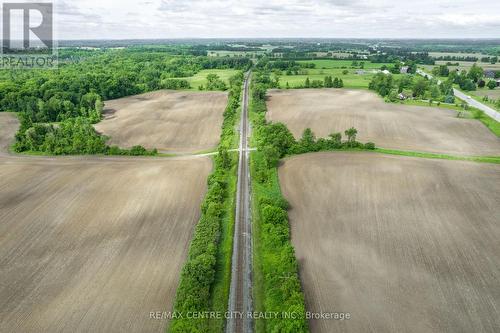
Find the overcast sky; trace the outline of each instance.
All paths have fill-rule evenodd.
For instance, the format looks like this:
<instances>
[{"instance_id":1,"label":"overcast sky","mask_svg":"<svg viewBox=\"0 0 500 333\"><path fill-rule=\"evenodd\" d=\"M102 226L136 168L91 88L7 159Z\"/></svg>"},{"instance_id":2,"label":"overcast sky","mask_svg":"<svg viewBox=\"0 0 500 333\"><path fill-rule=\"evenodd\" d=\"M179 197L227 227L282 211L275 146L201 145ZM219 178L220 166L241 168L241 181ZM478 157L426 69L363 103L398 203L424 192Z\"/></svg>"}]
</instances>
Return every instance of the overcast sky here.
<instances>
[{"instance_id":1,"label":"overcast sky","mask_svg":"<svg viewBox=\"0 0 500 333\"><path fill-rule=\"evenodd\" d=\"M319 0L135 0L57 0L58 39L109 39L150 38L219 38L242 37L257 38L280 37L336 37L385 38L500 38L500 0Z\"/></svg>"}]
</instances>

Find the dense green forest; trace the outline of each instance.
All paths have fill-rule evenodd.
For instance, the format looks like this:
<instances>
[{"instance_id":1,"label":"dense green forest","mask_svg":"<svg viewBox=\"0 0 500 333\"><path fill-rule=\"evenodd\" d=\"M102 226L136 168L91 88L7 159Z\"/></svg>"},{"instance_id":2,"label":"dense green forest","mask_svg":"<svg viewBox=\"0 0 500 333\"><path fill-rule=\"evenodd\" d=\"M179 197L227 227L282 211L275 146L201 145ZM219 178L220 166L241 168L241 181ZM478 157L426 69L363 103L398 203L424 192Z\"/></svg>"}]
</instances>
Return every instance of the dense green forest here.
<instances>
[{"instance_id":1,"label":"dense green forest","mask_svg":"<svg viewBox=\"0 0 500 333\"><path fill-rule=\"evenodd\" d=\"M160 89L185 89L190 87L187 81L177 78L189 77L204 69L247 69L250 65L250 59L226 58L211 58L203 56L179 56L164 52L152 52L136 49L114 50L98 50L92 51L76 49L63 51L65 62L56 70L18 70L4 71L0 73L0 111L18 112L21 123L20 131L16 136L15 150L21 152L30 150L54 154L102 153L117 151L103 148L105 139L94 132L91 124L100 121L103 107L103 101Z\"/></svg>"}]
</instances>

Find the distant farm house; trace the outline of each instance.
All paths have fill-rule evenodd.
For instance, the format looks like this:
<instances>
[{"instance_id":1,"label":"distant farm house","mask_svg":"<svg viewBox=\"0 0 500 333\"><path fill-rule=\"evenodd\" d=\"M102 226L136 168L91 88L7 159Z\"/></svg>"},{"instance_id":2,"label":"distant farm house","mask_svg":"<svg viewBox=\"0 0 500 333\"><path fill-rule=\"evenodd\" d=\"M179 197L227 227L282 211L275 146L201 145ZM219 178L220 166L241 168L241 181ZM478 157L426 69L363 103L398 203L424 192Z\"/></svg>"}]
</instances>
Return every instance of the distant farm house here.
<instances>
[{"instance_id":1,"label":"distant farm house","mask_svg":"<svg viewBox=\"0 0 500 333\"><path fill-rule=\"evenodd\" d=\"M498 79L496 80L497 86L498 87L500 87L500 79Z\"/></svg>"},{"instance_id":2,"label":"distant farm house","mask_svg":"<svg viewBox=\"0 0 500 333\"><path fill-rule=\"evenodd\" d=\"M400 68L400 73L403 74L407 74L409 70L409 66L404 66Z\"/></svg>"},{"instance_id":3,"label":"distant farm house","mask_svg":"<svg viewBox=\"0 0 500 333\"><path fill-rule=\"evenodd\" d=\"M484 72L484 76L487 78L494 78L495 76L495 71L491 70L487 70Z\"/></svg>"},{"instance_id":4,"label":"distant farm house","mask_svg":"<svg viewBox=\"0 0 500 333\"><path fill-rule=\"evenodd\" d=\"M411 94L408 94L404 92L400 92L402 93L399 93L398 98L401 100L405 100L411 97Z\"/></svg>"},{"instance_id":5,"label":"distant farm house","mask_svg":"<svg viewBox=\"0 0 500 333\"><path fill-rule=\"evenodd\" d=\"M365 71L363 70L356 70L356 74L359 75L364 75L365 73Z\"/></svg>"}]
</instances>

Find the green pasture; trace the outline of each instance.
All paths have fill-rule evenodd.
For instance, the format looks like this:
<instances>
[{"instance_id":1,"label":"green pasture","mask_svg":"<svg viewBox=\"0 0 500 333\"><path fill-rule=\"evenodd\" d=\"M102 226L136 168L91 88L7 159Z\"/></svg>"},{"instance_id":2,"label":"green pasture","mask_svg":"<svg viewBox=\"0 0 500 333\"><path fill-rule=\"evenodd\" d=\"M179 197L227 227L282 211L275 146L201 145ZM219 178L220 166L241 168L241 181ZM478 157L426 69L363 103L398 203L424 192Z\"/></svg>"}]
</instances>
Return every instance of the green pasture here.
<instances>
[{"instance_id":1,"label":"green pasture","mask_svg":"<svg viewBox=\"0 0 500 333\"><path fill-rule=\"evenodd\" d=\"M345 69L336 68L332 69L310 69L306 70L308 74L294 75L284 75L280 76L280 88L286 88L288 81L288 86L291 88L298 88L304 86L305 81L308 77L310 81L317 80L323 81L326 75L327 76L337 77L343 80L345 88L362 88L367 89L371 80L376 73L372 72L372 70L364 70L364 74L357 74L355 69ZM394 78L398 78L401 74L393 75ZM343 70L347 70L348 74L343 74Z\"/></svg>"},{"instance_id":2,"label":"green pasture","mask_svg":"<svg viewBox=\"0 0 500 333\"><path fill-rule=\"evenodd\" d=\"M191 86L191 90L198 90L199 85L206 85L206 79L207 75L212 74L217 74L226 84L229 88L229 78L234 75L238 73L238 70L230 69L212 69L208 70L203 70L191 77L181 78L178 79L184 79L189 82Z\"/></svg>"}]
</instances>

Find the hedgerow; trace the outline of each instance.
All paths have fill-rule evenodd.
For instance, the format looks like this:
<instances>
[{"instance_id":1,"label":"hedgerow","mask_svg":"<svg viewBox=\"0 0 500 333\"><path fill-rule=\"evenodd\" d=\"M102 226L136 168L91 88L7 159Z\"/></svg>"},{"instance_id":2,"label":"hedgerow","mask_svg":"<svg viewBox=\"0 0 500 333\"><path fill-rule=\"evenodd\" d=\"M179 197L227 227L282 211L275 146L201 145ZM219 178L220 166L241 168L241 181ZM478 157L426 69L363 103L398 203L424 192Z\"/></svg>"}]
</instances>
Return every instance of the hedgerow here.
<instances>
[{"instance_id":1,"label":"hedgerow","mask_svg":"<svg viewBox=\"0 0 500 333\"><path fill-rule=\"evenodd\" d=\"M216 271L217 259L223 226L222 224L227 214L232 214L225 207L232 206L227 202L231 202L233 194L230 190L230 181L234 175L235 155L227 152L231 147L235 136L235 123L240 103L241 88L243 81L243 72L231 78L228 104L224 114L224 119L219 147L219 153L214 159L214 172L208 177L208 190L201 207L201 216L192 239L187 260L182 270L174 307L174 312L183 315L175 318L170 322L169 332L206 332L210 331L209 319L197 319L187 314L194 313L199 313L212 310L211 305L212 288L216 279Z\"/></svg>"},{"instance_id":2,"label":"hedgerow","mask_svg":"<svg viewBox=\"0 0 500 333\"><path fill-rule=\"evenodd\" d=\"M255 251L254 255L256 302L256 311L274 311L280 313L294 313L295 319L285 319L281 317L256 321L256 331L273 332L308 332L308 326L305 317L305 302L298 274L298 265L290 238L290 232L287 212L288 204L281 194L276 172L277 161L286 154L296 142L291 134L284 124L268 124L264 117L266 109L265 100L265 86L262 73L255 73L252 85L252 94L251 105L254 130L258 151L252 153L251 160L253 204L253 214Z\"/></svg>"}]
</instances>

